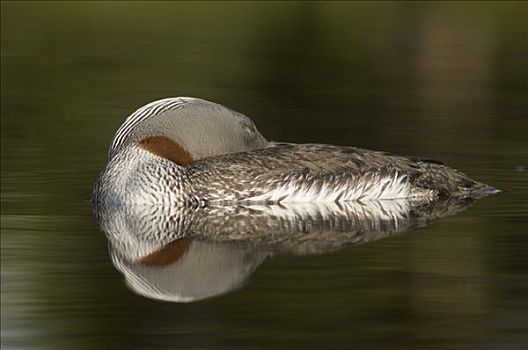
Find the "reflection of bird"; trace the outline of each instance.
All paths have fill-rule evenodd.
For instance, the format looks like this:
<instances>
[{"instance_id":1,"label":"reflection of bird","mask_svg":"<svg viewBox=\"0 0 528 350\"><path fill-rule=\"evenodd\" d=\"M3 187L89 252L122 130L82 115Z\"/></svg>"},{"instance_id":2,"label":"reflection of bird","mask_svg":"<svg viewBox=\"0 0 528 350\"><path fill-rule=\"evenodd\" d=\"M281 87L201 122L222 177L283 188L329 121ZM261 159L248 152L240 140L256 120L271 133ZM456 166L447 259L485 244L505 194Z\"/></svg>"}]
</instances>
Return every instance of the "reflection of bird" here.
<instances>
[{"instance_id":1,"label":"reflection of bird","mask_svg":"<svg viewBox=\"0 0 528 350\"><path fill-rule=\"evenodd\" d=\"M181 207L133 205L115 207L102 218L101 225L109 240L111 256L115 267L124 275L130 288L140 294L154 299L181 302L194 301L225 293L242 285L257 267L270 255L289 253L301 255L323 253L384 238L405 230L425 226L430 220L455 214L470 205L475 200L452 198L417 204L408 199L381 201L330 203L289 203L285 206L254 204L247 206L213 205L195 208Z\"/></svg>"},{"instance_id":2,"label":"reflection of bird","mask_svg":"<svg viewBox=\"0 0 528 350\"><path fill-rule=\"evenodd\" d=\"M217 104L199 99L180 97L155 101L135 111L117 131L109 152L109 162L97 180L94 190L94 202L96 214L100 215L111 206L131 203L202 206L220 202L250 202L273 203L296 202L335 202L414 198L425 200L450 197L475 197L496 192L492 187L472 180L462 173L431 160L399 156L356 148L316 144L290 144L269 142L260 134L251 120L245 116Z\"/></svg>"}]
</instances>

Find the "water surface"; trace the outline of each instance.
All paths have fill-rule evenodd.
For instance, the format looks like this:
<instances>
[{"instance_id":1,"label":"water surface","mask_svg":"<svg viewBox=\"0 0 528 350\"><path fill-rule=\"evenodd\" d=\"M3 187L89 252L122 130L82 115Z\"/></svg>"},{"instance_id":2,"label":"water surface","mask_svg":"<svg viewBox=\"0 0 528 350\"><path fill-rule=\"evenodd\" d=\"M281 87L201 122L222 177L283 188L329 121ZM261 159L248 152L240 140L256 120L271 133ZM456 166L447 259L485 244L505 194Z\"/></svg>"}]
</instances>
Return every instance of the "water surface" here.
<instances>
[{"instance_id":1,"label":"water surface","mask_svg":"<svg viewBox=\"0 0 528 350\"><path fill-rule=\"evenodd\" d=\"M2 347L34 349L257 348L466 349L525 349L528 345L528 242L528 181L527 24L525 3L278 3L182 4L152 3L1 3L1 280ZM113 265L106 238L97 228L89 201L95 176L104 165L112 134L129 113L153 99L179 95L205 98L236 109L252 117L263 134L271 140L344 144L438 159L504 191L501 195L482 199L463 212L431 222L430 226L315 255L277 254L264 260L237 290L210 299L186 304L155 301L133 292Z\"/></svg>"}]
</instances>

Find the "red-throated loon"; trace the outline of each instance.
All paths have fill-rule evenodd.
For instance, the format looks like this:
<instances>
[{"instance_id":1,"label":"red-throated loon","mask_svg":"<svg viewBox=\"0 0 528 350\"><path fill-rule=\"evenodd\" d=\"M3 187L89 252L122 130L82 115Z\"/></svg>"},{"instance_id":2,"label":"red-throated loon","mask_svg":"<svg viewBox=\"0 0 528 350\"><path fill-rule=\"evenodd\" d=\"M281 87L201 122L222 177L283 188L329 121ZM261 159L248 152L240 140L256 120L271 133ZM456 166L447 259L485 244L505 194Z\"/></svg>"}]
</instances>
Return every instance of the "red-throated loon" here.
<instances>
[{"instance_id":1,"label":"red-throated loon","mask_svg":"<svg viewBox=\"0 0 528 350\"><path fill-rule=\"evenodd\" d=\"M384 200L408 198L427 201L448 197L477 197L498 192L495 188L471 179L464 174L435 161L411 157L406 157L352 147L317 144L295 144L270 142L262 136L248 117L215 103L195 98L178 97L159 100L143 106L128 117L115 134L109 153L108 163L97 179L94 189L93 198L96 214L101 215L112 206L135 204L183 206L205 206L211 203L245 203L330 202Z\"/></svg>"}]
</instances>

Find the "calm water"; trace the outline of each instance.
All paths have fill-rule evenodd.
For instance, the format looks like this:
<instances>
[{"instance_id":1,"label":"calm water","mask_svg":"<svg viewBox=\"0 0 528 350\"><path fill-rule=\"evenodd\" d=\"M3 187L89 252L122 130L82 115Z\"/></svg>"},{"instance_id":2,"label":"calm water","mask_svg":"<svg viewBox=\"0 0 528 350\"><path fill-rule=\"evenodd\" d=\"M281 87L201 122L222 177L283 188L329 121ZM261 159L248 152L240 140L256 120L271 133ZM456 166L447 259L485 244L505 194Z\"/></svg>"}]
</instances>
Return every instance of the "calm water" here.
<instances>
[{"instance_id":1,"label":"calm water","mask_svg":"<svg viewBox=\"0 0 528 350\"><path fill-rule=\"evenodd\" d=\"M1 348L47 349L298 348L418 349L524 349L528 347L528 192L527 3L354 3L350 4L292 3L171 4L153 3L1 3ZM504 191L500 196L485 198L458 214L434 221L429 226L337 250L301 255L290 252L263 257L254 251L243 254L256 265L240 287L218 297L185 304L156 301L132 292L112 262L105 237L97 228L90 206L91 185L104 164L111 137L124 118L139 106L157 98L180 95L195 96L218 102L251 116L265 136L274 140L344 144L436 158Z\"/></svg>"}]
</instances>

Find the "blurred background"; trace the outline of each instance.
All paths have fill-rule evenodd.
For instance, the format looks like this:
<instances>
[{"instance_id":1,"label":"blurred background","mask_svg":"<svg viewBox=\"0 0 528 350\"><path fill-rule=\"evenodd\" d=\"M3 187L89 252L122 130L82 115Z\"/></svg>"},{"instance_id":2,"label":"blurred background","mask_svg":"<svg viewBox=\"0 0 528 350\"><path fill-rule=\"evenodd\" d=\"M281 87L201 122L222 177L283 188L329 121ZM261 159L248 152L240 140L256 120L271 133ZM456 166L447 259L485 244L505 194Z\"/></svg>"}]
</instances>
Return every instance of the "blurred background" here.
<instances>
[{"instance_id":1,"label":"blurred background","mask_svg":"<svg viewBox=\"0 0 528 350\"><path fill-rule=\"evenodd\" d=\"M1 346L6 349L262 348L461 349L525 349L528 345L528 196L527 2L359 2L345 3L311 2L174 2L1 2ZM486 198L461 215L445 219L419 231L320 256L280 256L263 263L244 288L232 294L193 304L170 304L151 301L129 291L109 260L104 236L97 229L90 206L91 185L104 164L112 135L127 115L149 101L170 96L194 96L220 103L250 116L267 138L278 141L333 143L438 159L504 191L500 196Z\"/></svg>"}]
</instances>

